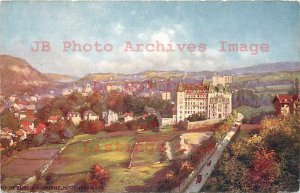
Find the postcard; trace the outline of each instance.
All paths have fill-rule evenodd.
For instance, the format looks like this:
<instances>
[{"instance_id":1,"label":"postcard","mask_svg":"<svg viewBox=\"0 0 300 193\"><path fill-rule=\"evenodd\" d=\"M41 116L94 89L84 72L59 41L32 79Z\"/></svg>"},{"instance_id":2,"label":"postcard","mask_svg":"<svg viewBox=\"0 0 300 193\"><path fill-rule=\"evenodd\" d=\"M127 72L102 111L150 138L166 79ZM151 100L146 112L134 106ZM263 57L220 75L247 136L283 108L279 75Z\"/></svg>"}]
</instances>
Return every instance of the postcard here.
<instances>
[{"instance_id":1,"label":"postcard","mask_svg":"<svg viewBox=\"0 0 300 193\"><path fill-rule=\"evenodd\" d=\"M225 1L24 1L0 1L0 110L1 192L64 192L68 193L83 192L187 192L299 192L300 102L299 82L300 76L300 2L286 1L251 2Z\"/></svg>"}]
</instances>

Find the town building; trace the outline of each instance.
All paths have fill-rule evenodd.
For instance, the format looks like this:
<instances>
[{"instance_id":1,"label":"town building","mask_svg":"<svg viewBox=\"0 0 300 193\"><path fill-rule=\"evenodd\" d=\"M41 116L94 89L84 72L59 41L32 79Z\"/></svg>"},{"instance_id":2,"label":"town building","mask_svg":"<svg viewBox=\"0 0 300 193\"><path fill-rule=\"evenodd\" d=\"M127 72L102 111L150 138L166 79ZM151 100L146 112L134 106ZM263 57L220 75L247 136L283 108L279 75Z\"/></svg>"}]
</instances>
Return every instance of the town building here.
<instances>
[{"instance_id":1,"label":"town building","mask_svg":"<svg viewBox=\"0 0 300 193\"><path fill-rule=\"evenodd\" d=\"M112 123L117 122L119 118L117 113L113 112L115 111L107 110L109 111L104 111L102 115L102 116L105 121L107 125L111 125Z\"/></svg>"},{"instance_id":2,"label":"town building","mask_svg":"<svg viewBox=\"0 0 300 193\"><path fill-rule=\"evenodd\" d=\"M22 121L24 120L20 121L20 127L21 129L28 128L31 130L35 129L34 128L34 123L29 121Z\"/></svg>"},{"instance_id":3,"label":"town building","mask_svg":"<svg viewBox=\"0 0 300 193\"><path fill-rule=\"evenodd\" d=\"M133 120L133 113L125 113L124 116L124 122L128 122Z\"/></svg>"},{"instance_id":4,"label":"town building","mask_svg":"<svg viewBox=\"0 0 300 193\"><path fill-rule=\"evenodd\" d=\"M52 124L56 123L60 120L64 120L64 118L63 117L56 115L52 115L54 116L50 116L47 121L48 123L52 123Z\"/></svg>"},{"instance_id":5,"label":"town building","mask_svg":"<svg viewBox=\"0 0 300 193\"><path fill-rule=\"evenodd\" d=\"M217 86L212 86L212 84L209 88L208 97L208 102L207 107L208 105L207 117L209 117L211 119L224 119L230 115L232 111L232 95L230 91L229 90L228 86L220 84L217 84Z\"/></svg>"},{"instance_id":6,"label":"town building","mask_svg":"<svg viewBox=\"0 0 300 193\"><path fill-rule=\"evenodd\" d=\"M71 111L72 112L68 112L67 116L67 120L69 120L76 126L78 126L82 119L81 118L80 113Z\"/></svg>"},{"instance_id":7,"label":"town building","mask_svg":"<svg viewBox=\"0 0 300 193\"><path fill-rule=\"evenodd\" d=\"M22 141L26 139L27 137L27 133L22 129L19 130L15 132L17 137L18 137L20 141Z\"/></svg>"},{"instance_id":8,"label":"town building","mask_svg":"<svg viewBox=\"0 0 300 193\"><path fill-rule=\"evenodd\" d=\"M161 95L162 100L171 100L171 93L169 92L162 92Z\"/></svg>"},{"instance_id":9,"label":"town building","mask_svg":"<svg viewBox=\"0 0 300 193\"><path fill-rule=\"evenodd\" d=\"M83 119L88 121L92 121L99 120L99 116L94 112L92 110L88 110L84 112L83 115Z\"/></svg>"},{"instance_id":10,"label":"town building","mask_svg":"<svg viewBox=\"0 0 300 193\"><path fill-rule=\"evenodd\" d=\"M180 83L178 87L177 94L177 122L182 121L183 121L191 115L194 114L198 113L202 113L206 115L207 117L208 103L208 95L209 85L207 84L184 84Z\"/></svg>"},{"instance_id":11,"label":"town building","mask_svg":"<svg viewBox=\"0 0 300 193\"><path fill-rule=\"evenodd\" d=\"M16 94L14 94L9 97L9 101L12 103L14 103L17 99L18 98Z\"/></svg>"},{"instance_id":12,"label":"town building","mask_svg":"<svg viewBox=\"0 0 300 193\"><path fill-rule=\"evenodd\" d=\"M63 97L64 96L71 95L73 91L72 89L64 89L62 92Z\"/></svg>"},{"instance_id":13,"label":"town building","mask_svg":"<svg viewBox=\"0 0 300 193\"><path fill-rule=\"evenodd\" d=\"M218 75L215 73L212 78L213 83L212 84L213 86L217 86L218 84L225 85L231 83L232 83L232 76L222 76Z\"/></svg>"},{"instance_id":14,"label":"town building","mask_svg":"<svg viewBox=\"0 0 300 193\"><path fill-rule=\"evenodd\" d=\"M300 95L282 94L278 95L276 95L275 99L274 97L273 104L277 115L287 116L291 115L300 114Z\"/></svg>"},{"instance_id":15,"label":"town building","mask_svg":"<svg viewBox=\"0 0 300 193\"><path fill-rule=\"evenodd\" d=\"M203 81L198 84L185 84L179 83L177 91L176 118L176 122L183 121L193 114L200 114L204 115L208 119L224 119L230 115L232 111L232 95L229 89L228 84L232 82L232 76L220 76L215 74L213 77L213 80L211 84L204 84Z\"/></svg>"}]
</instances>

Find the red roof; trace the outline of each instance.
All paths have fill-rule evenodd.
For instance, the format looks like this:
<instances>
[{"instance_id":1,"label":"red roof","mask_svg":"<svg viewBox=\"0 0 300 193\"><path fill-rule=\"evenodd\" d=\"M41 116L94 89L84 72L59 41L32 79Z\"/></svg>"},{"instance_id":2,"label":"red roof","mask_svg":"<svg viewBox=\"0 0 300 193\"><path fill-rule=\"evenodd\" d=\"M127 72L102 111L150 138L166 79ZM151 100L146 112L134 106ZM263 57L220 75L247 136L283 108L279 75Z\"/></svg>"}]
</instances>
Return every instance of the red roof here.
<instances>
[{"instance_id":1,"label":"red roof","mask_svg":"<svg viewBox=\"0 0 300 193\"><path fill-rule=\"evenodd\" d=\"M58 116L50 116L48 119L48 121L56 121L60 119L60 117Z\"/></svg>"},{"instance_id":2,"label":"red roof","mask_svg":"<svg viewBox=\"0 0 300 193\"><path fill-rule=\"evenodd\" d=\"M32 125L32 122L26 121L21 121L20 124L22 126L28 126Z\"/></svg>"},{"instance_id":3,"label":"red roof","mask_svg":"<svg viewBox=\"0 0 300 193\"><path fill-rule=\"evenodd\" d=\"M26 115L26 118L36 119L35 115Z\"/></svg>"},{"instance_id":4,"label":"red roof","mask_svg":"<svg viewBox=\"0 0 300 193\"><path fill-rule=\"evenodd\" d=\"M27 133L31 132L33 130L28 126L24 126L22 129Z\"/></svg>"},{"instance_id":5,"label":"red roof","mask_svg":"<svg viewBox=\"0 0 300 193\"><path fill-rule=\"evenodd\" d=\"M28 105L29 103L26 101L19 101L18 104L24 105Z\"/></svg>"},{"instance_id":6,"label":"red roof","mask_svg":"<svg viewBox=\"0 0 300 193\"><path fill-rule=\"evenodd\" d=\"M42 123L38 123L40 124L35 128L43 129L46 128L46 125Z\"/></svg>"},{"instance_id":7,"label":"red roof","mask_svg":"<svg viewBox=\"0 0 300 193\"><path fill-rule=\"evenodd\" d=\"M125 112L124 117L128 116L133 117L133 113L132 112L130 113L126 113Z\"/></svg>"},{"instance_id":8,"label":"red roof","mask_svg":"<svg viewBox=\"0 0 300 193\"><path fill-rule=\"evenodd\" d=\"M179 91L183 92L182 91L188 92L199 91L197 92L201 91L204 92L208 91L209 87L209 85L207 84L179 84L178 87L178 91Z\"/></svg>"},{"instance_id":9,"label":"red roof","mask_svg":"<svg viewBox=\"0 0 300 193\"><path fill-rule=\"evenodd\" d=\"M276 98L278 99L279 103L293 103L294 102L296 98L295 95L281 94L283 95L277 95Z\"/></svg>"},{"instance_id":10,"label":"red roof","mask_svg":"<svg viewBox=\"0 0 300 193\"><path fill-rule=\"evenodd\" d=\"M38 134L43 133L46 127L46 125L41 123L39 123L39 124L34 130L32 133L33 134Z\"/></svg>"},{"instance_id":11,"label":"red roof","mask_svg":"<svg viewBox=\"0 0 300 193\"><path fill-rule=\"evenodd\" d=\"M23 129L22 131L21 129L15 132L16 134L16 135L20 136L20 137L24 135Z\"/></svg>"},{"instance_id":12,"label":"red roof","mask_svg":"<svg viewBox=\"0 0 300 193\"><path fill-rule=\"evenodd\" d=\"M84 112L83 115L86 116L90 114L94 116L98 115L97 114L91 110L88 110Z\"/></svg>"}]
</instances>

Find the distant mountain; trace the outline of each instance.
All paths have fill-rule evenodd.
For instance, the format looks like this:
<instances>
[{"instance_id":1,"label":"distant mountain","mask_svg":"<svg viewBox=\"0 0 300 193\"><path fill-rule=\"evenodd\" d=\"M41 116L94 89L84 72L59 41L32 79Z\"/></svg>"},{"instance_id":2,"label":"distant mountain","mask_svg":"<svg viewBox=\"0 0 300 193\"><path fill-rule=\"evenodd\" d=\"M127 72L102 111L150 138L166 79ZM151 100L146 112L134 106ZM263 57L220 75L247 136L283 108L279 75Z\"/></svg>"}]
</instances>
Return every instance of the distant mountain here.
<instances>
[{"instance_id":1,"label":"distant mountain","mask_svg":"<svg viewBox=\"0 0 300 193\"><path fill-rule=\"evenodd\" d=\"M47 73L43 74L32 67L23 59L6 55L0 55L0 68L1 86L0 84L1 91L0 95L7 95L15 93L20 93L33 91L38 88L48 89L60 86L66 85L66 83L76 81L80 82L91 81L112 81L116 82L121 81L140 81L153 80L161 82L168 81L198 82L200 80L210 80L215 72L211 71L192 72L176 71L147 71L134 74L106 73L95 73L86 75L78 80L76 77L53 73ZM300 71L300 62L279 62L277 63L268 63L222 71L218 71L215 73L226 75L246 75L246 74L258 76L261 74L275 73L284 71L289 72Z\"/></svg>"},{"instance_id":2,"label":"distant mountain","mask_svg":"<svg viewBox=\"0 0 300 193\"><path fill-rule=\"evenodd\" d=\"M205 71L201 72L194 72L174 71L147 71L136 74L125 74L103 73L97 73L89 74L80 79L79 82L84 81L137 81L144 81L148 80L163 81L178 81L182 80L188 82L190 82L194 80L200 80L204 79L211 78L214 73L214 72Z\"/></svg>"},{"instance_id":3,"label":"distant mountain","mask_svg":"<svg viewBox=\"0 0 300 193\"><path fill-rule=\"evenodd\" d=\"M48 86L52 84L52 81L41 73L28 64L28 62L20 58L14 57L7 55L0 55L0 63L1 91L1 95L19 94L32 91L37 88L42 87Z\"/></svg>"},{"instance_id":4,"label":"distant mountain","mask_svg":"<svg viewBox=\"0 0 300 193\"><path fill-rule=\"evenodd\" d=\"M265 63L247 67L238 68L230 70L221 71L222 74L232 75L245 74L252 74L271 73L285 71L299 71L300 69L300 62L279 62L277 63Z\"/></svg>"},{"instance_id":5,"label":"distant mountain","mask_svg":"<svg viewBox=\"0 0 300 193\"><path fill-rule=\"evenodd\" d=\"M159 80L194 80L211 79L215 72L209 71L194 72L174 71L146 71L136 74L129 74L107 73L97 73L89 74L81 78L79 81L123 81L127 80L130 81ZM216 71L217 74L228 75L257 74L274 73L278 72L287 71L300 71L300 62L279 62L277 63L268 63L255 65L253 66L237 68L230 70Z\"/></svg>"},{"instance_id":6,"label":"distant mountain","mask_svg":"<svg viewBox=\"0 0 300 193\"><path fill-rule=\"evenodd\" d=\"M72 76L62 74L54 73L44 73L45 76L50 79L56 82L72 82L78 80L79 78Z\"/></svg>"}]
</instances>

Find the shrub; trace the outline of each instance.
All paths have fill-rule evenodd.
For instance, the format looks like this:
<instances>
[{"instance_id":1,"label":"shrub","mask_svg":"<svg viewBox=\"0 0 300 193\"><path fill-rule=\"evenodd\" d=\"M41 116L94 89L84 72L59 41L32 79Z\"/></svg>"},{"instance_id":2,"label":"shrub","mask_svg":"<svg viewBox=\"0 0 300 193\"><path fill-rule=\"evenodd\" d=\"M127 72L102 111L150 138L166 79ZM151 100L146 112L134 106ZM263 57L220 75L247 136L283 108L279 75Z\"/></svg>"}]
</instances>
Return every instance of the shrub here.
<instances>
[{"instance_id":1,"label":"shrub","mask_svg":"<svg viewBox=\"0 0 300 193\"><path fill-rule=\"evenodd\" d=\"M39 146L43 144L45 140L45 135L42 133L39 134L34 136L33 137L31 143L33 146Z\"/></svg>"},{"instance_id":2,"label":"shrub","mask_svg":"<svg viewBox=\"0 0 300 193\"><path fill-rule=\"evenodd\" d=\"M174 127L180 130L186 130L188 127L188 122L186 121L179 121Z\"/></svg>"},{"instance_id":3,"label":"shrub","mask_svg":"<svg viewBox=\"0 0 300 193\"><path fill-rule=\"evenodd\" d=\"M188 117L187 120L191 122L201 121L202 120L206 120L207 119L205 115L202 113L196 113L198 114L193 114Z\"/></svg>"},{"instance_id":4,"label":"shrub","mask_svg":"<svg viewBox=\"0 0 300 193\"><path fill-rule=\"evenodd\" d=\"M100 131L104 130L105 124L104 125L104 121L100 120L97 120L95 121L84 121L80 122L80 125L79 126L84 133L91 134L95 134L99 132Z\"/></svg>"},{"instance_id":5,"label":"shrub","mask_svg":"<svg viewBox=\"0 0 300 193\"><path fill-rule=\"evenodd\" d=\"M82 191L84 192L88 191L103 190L110 175L109 171L104 169L101 165L97 164L94 164L91 168L90 172L90 176L88 178L77 181L76 186L78 191Z\"/></svg>"},{"instance_id":6,"label":"shrub","mask_svg":"<svg viewBox=\"0 0 300 193\"><path fill-rule=\"evenodd\" d=\"M127 124L121 123L115 122L117 123L112 123L112 124L106 127L105 126L105 131L108 132L124 131L129 129Z\"/></svg>"}]
</instances>

